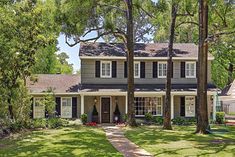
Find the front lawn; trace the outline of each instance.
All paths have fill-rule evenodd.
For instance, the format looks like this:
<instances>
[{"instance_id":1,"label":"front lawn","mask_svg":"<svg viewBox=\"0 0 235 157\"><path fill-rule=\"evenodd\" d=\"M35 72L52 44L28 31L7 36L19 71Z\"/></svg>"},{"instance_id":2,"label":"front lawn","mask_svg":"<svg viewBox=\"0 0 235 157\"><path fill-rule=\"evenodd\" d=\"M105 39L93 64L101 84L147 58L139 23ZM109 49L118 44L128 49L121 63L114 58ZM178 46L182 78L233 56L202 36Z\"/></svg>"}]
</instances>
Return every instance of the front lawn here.
<instances>
[{"instance_id":1,"label":"front lawn","mask_svg":"<svg viewBox=\"0 0 235 157\"><path fill-rule=\"evenodd\" d=\"M22 135L16 139L8 139L0 140L0 156L8 157L29 156L36 157L49 156L58 157L58 156L62 157L85 156L89 157L98 156L111 156L109 157L121 156L121 154L117 152L115 148L110 144L106 138L104 131L100 128L96 128L80 126L75 127L67 127L59 129L53 129L38 131L34 131L30 133Z\"/></svg>"},{"instance_id":2,"label":"front lawn","mask_svg":"<svg viewBox=\"0 0 235 157\"><path fill-rule=\"evenodd\" d=\"M214 130L214 134L206 135L201 135L193 134L195 127L191 126L174 126L174 131L166 131L161 129L161 127L151 126L144 126L136 128L125 128L125 136L135 143L154 155L155 156L162 156L166 157L170 156L174 157L179 156L179 157L186 156L197 156L230 157L235 156L235 127L215 126L212 129Z\"/></svg>"}]
</instances>

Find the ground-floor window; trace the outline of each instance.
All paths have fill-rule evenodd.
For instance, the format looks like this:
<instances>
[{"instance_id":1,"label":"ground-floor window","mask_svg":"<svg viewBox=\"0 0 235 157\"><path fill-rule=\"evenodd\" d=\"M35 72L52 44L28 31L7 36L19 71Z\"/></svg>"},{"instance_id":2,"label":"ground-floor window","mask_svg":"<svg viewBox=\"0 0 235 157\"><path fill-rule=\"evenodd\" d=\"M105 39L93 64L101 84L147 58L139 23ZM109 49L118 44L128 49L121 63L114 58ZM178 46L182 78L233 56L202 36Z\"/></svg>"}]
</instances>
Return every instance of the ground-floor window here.
<instances>
[{"instance_id":1,"label":"ground-floor window","mask_svg":"<svg viewBox=\"0 0 235 157\"><path fill-rule=\"evenodd\" d=\"M72 118L72 98L62 98L61 103L61 117L64 118Z\"/></svg>"},{"instance_id":2,"label":"ground-floor window","mask_svg":"<svg viewBox=\"0 0 235 157\"><path fill-rule=\"evenodd\" d=\"M142 116L146 114L147 113L151 113L153 115L161 116L162 114L162 98L160 97L135 97L135 114L138 116Z\"/></svg>"},{"instance_id":3,"label":"ground-floor window","mask_svg":"<svg viewBox=\"0 0 235 157\"><path fill-rule=\"evenodd\" d=\"M195 96L185 96L185 116L188 117L194 117L195 115Z\"/></svg>"},{"instance_id":4,"label":"ground-floor window","mask_svg":"<svg viewBox=\"0 0 235 157\"><path fill-rule=\"evenodd\" d=\"M34 113L33 117L36 118L44 118L45 116L45 105L44 105L42 100L44 99L42 98L34 98Z\"/></svg>"}]
</instances>

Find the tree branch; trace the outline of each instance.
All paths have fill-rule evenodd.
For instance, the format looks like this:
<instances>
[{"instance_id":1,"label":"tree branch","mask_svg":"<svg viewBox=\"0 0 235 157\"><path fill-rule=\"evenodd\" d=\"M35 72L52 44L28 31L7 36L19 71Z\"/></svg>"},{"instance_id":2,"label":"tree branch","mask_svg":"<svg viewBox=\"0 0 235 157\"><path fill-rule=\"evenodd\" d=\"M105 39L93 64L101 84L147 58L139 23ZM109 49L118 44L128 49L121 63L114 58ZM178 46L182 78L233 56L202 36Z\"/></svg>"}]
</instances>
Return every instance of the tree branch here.
<instances>
[{"instance_id":1,"label":"tree branch","mask_svg":"<svg viewBox=\"0 0 235 157\"><path fill-rule=\"evenodd\" d=\"M211 35L210 34L206 40L207 41L215 41L215 38L217 38L223 35L226 35L235 34L235 31L232 31L228 32L221 32Z\"/></svg>"},{"instance_id":2,"label":"tree branch","mask_svg":"<svg viewBox=\"0 0 235 157\"><path fill-rule=\"evenodd\" d=\"M182 22L177 25L176 24L176 28L184 24L193 24L198 26L200 25L196 22L190 21L185 21L183 22Z\"/></svg>"}]
</instances>

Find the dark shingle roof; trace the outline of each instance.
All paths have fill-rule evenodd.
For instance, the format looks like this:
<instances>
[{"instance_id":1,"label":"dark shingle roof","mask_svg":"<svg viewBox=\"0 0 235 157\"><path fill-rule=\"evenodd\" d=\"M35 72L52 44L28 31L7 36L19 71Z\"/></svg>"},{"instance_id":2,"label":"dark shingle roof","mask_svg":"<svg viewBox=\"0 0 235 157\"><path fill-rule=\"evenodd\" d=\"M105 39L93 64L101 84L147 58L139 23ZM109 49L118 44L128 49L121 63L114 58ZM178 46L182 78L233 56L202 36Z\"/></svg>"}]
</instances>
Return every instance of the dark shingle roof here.
<instances>
[{"instance_id":1,"label":"dark shingle roof","mask_svg":"<svg viewBox=\"0 0 235 157\"><path fill-rule=\"evenodd\" d=\"M235 99L235 79L231 84L227 85L221 92L220 96L234 96L234 101Z\"/></svg>"},{"instance_id":2,"label":"dark shingle roof","mask_svg":"<svg viewBox=\"0 0 235 157\"><path fill-rule=\"evenodd\" d=\"M127 90L127 85L123 84L98 84L100 85L92 84L83 84L79 89L79 91L84 92L126 92ZM165 91L165 84L136 84L135 87L135 92L160 92ZM172 91L196 91L197 87L197 84L172 84ZM208 84L207 89L208 87L208 91L212 91L216 90L216 86L212 84Z\"/></svg>"},{"instance_id":3,"label":"dark shingle roof","mask_svg":"<svg viewBox=\"0 0 235 157\"><path fill-rule=\"evenodd\" d=\"M27 87L30 91L30 93L41 93L46 92L51 89L52 89L54 93L65 93L78 92L79 85L80 81L80 77L78 75L74 75L56 74L37 74L36 77L36 82L33 81L28 78L26 83Z\"/></svg>"},{"instance_id":4,"label":"dark shingle roof","mask_svg":"<svg viewBox=\"0 0 235 157\"><path fill-rule=\"evenodd\" d=\"M89 42L85 43L81 43L80 48L79 55L82 56L109 56L122 57L126 56L124 44L120 43L101 43L103 42L97 43L92 42ZM142 43L136 43L134 49L135 53L135 57L167 57L168 43L150 43L146 44ZM197 57L198 51L198 46L192 43L174 43L174 53L173 57ZM213 57L210 55L209 53L209 57Z\"/></svg>"}]
</instances>

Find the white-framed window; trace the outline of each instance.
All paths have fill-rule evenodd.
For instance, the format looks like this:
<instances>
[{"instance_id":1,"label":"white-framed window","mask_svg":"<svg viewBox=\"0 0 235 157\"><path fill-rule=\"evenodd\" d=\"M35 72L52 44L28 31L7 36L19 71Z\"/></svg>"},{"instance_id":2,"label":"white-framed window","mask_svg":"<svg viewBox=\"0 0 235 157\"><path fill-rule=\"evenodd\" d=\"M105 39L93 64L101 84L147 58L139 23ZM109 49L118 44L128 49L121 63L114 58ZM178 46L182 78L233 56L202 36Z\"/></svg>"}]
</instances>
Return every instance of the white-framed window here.
<instances>
[{"instance_id":1,"label":"white-framed window","mask_svg":"<svg viewBox=\"0 0 235 157\"><path fill-rule=\"evenodd\" d=\"M112 64L112 62L110 61L101 61L100 65L101 63L101 77L104 78L111 78Z\"/></svg>"},{"instance_id":2,"label":"white-framed window","mask_svg":"<svg viewBox=\"0 0 235 157\"><path fill-rule=\"evenodd\" d=\"M185 117L195 117L195 96L185 96Z\"/></svg>"},{"instance_id":3,"label":"white-framed window","mask_svg":"<svg viewBox=\"0 0 235 157\"><path fill-rule=\"evenodd\" d=\"M166 78L167 72L167 62L158 62L158 78Z\"/></svg>"},{"instance_id":4,"label":"white-framed window","mask_svg":"<svg viewBox=\"0 0 235 157\"><path fill-rule=\"evenodd\" d=\"M147 113L151 113L152 115L161 116L162 116L162 97L135 97L134 101L135 103L135 115L138 116L143 116Z\"/></svg>"},{"instance_id":5,"label":"white-framed window","mask_svg":"<svg viewBox=\"0 0 235 157\"><path fill-rule=\"evenodd\" d=\"M140 78L140 62L136 61L134 63L134 78Z\"/></svg>"},{"instance_id":6,"label":"white-framed window","mask_svg":"<svg viewBox=\"0 0 235 157\"><path fill-rule=\"evenodd\" d=\"M38 98L34 98L34 108L33 117L36 118L45 118L45 105L43 103L43 98L39 97Z\"/></svg>"},{"instance_id":7,"label":"white-framed window","mask_svg":"<svg viewBox=\"0 0 235 157\"><path fill-rule=\"evenodd\" d=\"M61 100L61 118L72 118L72 98L70 97L62 97Z\"/></svg>"},{"instance_id":8,"label":"white-framed window","mask_svg":"<svg viewBox=\"0 0 235 157\"><path fill-rule=\"evenodd\" d=\"M196 62L186 62L185 65L185 77L188 78L196 78Z\"/></svg>"}]
</instances>

